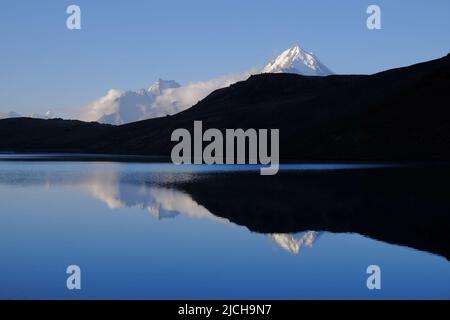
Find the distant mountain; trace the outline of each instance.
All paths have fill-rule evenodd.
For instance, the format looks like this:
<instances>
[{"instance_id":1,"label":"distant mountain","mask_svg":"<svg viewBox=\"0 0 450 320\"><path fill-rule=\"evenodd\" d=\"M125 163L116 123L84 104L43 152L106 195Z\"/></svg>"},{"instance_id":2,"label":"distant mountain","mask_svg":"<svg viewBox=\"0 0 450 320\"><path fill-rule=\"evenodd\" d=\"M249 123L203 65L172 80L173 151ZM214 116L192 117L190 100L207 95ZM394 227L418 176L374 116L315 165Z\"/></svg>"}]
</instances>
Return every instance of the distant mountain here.
<instances>
[{"instance_id":1,"label":"distant mountain","mask_svg":"<svg viewBox=\"0 0 450 320\"><path fill-rule=\"evenodd\" d=\"M21 117L21 115L17 113L13 112L4 113L0 112L0 119L17 118Z\"/></svg>"},{"instance_id":2,"label":"distant mountain","mask_svg":"<svg viewBox=\"0 0 450 320\"><path fill-rule=\"evenodd\" d=\"M193 132L193 121L202 120L204 131L208 128L278 128L280 132L280 157L284 160L318 161L387 160L450 160L450 120L447 115L450 96L450 54L443 58L407 67L390 70L372 75L334 75L326 77L315 76L311 77L292 74L263 74L251 76L249 79L215 91L191 108L172 116L141 121L120 126L103 126L95 123L87 124L60 120L8 119L0 121L0 151L62 151L169 156L174 143L170 141L173 130L183 127Z\"/></svg>"},{"instance_id":3,"label":"distant mountain","mask_svg":"<svg viewBox=\"0 0 450 320\"><path fill-rule=\"evenodd\" d=\"M305 51L298 45L295 45L281 53L278 57L273 60L262 69L261 73L292 73L309 76L327 76L334 73L318 60L313 53L309 53Z\"/></svg>"},{"instance_id":4,"label":"distant mountain","mask_svg":"<svg viewBox=\"0 0 450 320\"><path fill-rule=\"evenodd\" d=\"M42 119L50 119L57 118L57 116L50 111L47 111L44 115L33 113L27 116L27 117L31 118ZM0 119L16 118L25 117L15 112L1 113L0 111Z\"/></svg>"},{"instance_id":5,"label":"distant mountain","mask_svg":"<svg viewBox=\"0 0 450 320\"><path fill-rule=\"evenodd\" d=\"M97 120L97 121L101 123L112 124L118 125L143 119L144 117L149 111L154 100L154 96L143 89L138 92L131 91L127 91L123 93L112 101L115 106L113 112L104 115Z\"/></svg>"},{"instance_id":6,"label":"distant mountain","mask_svg":"<svg viewBox=\"0 0 450 320\"><path fill-rule=\"evenodd\" d=\"M43 114L34 113L29 116L30 118L45 119L51 119L58 118L58 116L52 112L51 111L47 111L46 113L42 115Z\"/></svg>"},{"instance_id":7,"label":"distant mountain","mask_svg":"<svg viewBox=\"0 0 450 320\"><path fill-rule=\"evenodd\" d=\"M148 92L151 93L156 96L162 94L164 90L169 89L178 88L182 85L173 80L164 80L160 78L148 88Z\"/></svg>"},{"instance_id":8,"label":"distant mountain","mask_svg":"<svg viewBox=\"0 0 450 320\"><path fill-rule=\"evenodd\" d=\"M112 100L103 102L105 103L109 103L112 110L108 113L100 117L97 121L101 123L118 125L165 115L166 114L161 114L160 110L155 110L153 105L157 96L161 95L165 90L180 87L180 84L172 80L167 80L159 79L146 90L144 88L137 92L133 91L128 91L121 93L117 96L114 96Z\"/></svg>"}]
</instances>

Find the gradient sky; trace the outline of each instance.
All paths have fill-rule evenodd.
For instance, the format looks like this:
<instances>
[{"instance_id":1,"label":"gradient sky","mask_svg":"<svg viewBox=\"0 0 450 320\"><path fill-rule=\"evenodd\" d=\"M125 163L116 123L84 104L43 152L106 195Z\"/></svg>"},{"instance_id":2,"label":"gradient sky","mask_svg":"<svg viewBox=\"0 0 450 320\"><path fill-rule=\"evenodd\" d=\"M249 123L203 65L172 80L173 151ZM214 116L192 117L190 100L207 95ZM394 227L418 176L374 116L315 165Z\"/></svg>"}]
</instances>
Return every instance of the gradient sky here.
<instances>
[{"instance_id":1,"label":"gradient sky","mask_svg":"<svg viewBox=\"0 0 450 320\"><path fill-rule=\"evenodd\" d=\"M281 1L203 0L199 1L89 0L48 0L44 1L0 0L0 112L15 111L22 114L43 113L49 109L59 111L78 108L103 95L110 88L135 90L147 86L159 77L176 80L181 83L198 80L205 80L226 74L246 71L255 67L261 67L280 52L297 42L305 50L314 52L320 60L336 73L370 73L440 57L450 52L450 0L419 1L407 0L385 1L378 0L316 1ZM66 27L66 7L71 4L80 5L82 12L82 30L69 31ZM369 31L366 27L366 7L371 4L380 5L382 12L382 30Z\"/></svg>"}]
</instances>

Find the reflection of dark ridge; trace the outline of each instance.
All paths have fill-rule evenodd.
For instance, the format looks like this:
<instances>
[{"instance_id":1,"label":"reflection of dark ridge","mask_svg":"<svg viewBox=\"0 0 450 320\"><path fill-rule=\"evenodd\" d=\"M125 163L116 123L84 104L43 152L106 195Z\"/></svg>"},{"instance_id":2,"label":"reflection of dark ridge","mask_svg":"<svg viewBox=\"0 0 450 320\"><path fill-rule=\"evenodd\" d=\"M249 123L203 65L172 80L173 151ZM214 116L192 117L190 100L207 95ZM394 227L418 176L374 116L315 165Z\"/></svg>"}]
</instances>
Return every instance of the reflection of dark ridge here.
<instances>
[{"instance_id":1,"label":"reflection of dark ridge","mask_svg":"<svg viewBox=\"0 0 450 320\"><path fill-rule=\"evenodd\" d=\"M277 175L261 177L254 173L222 174L204 177L193 182L184 182L177 187L187 192L200 204L216 215L226 218L235 223L246 226L253 231L265 233L287 233L311 230L319 230L335 232L354 232L387 242L404 245L418 249L436 253L449 258L450 228L450 199L447 184L450 177L450 166L440 168L416 169L398 168L370 170L311 172L281 172Z\"/></svg>"}]
</instances>

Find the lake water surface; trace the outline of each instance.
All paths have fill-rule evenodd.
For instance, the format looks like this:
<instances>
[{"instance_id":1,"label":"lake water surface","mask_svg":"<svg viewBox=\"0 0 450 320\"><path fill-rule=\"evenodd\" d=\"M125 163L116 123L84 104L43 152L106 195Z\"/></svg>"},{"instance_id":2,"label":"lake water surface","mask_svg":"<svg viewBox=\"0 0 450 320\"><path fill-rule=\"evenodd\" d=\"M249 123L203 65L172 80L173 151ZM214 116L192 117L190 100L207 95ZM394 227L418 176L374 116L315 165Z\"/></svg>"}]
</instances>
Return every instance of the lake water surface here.
<instances>
[{"instance_id":1,"label":"lake water surface","mask_svg":"<svg viewBox=\"0 0 450 320\"><path fill-rule=\"evenodd\" d=\"M391 298L450 298L449 227L450 199L448 185L450 170L448 166L325 164L303 164L282 166L277 176L260 176L257 166L175 166L170 164L97 161L52 161L47 157L3 155L0 160L0 299L109 299L270 299L359 298L368 299ZM66 287L66 268L70 265L79 265L82 273L82 289L70 291ZM368 265L378 265L381 269L381 290L369 290L366 285Z\"/></svg>"}]
</instances>

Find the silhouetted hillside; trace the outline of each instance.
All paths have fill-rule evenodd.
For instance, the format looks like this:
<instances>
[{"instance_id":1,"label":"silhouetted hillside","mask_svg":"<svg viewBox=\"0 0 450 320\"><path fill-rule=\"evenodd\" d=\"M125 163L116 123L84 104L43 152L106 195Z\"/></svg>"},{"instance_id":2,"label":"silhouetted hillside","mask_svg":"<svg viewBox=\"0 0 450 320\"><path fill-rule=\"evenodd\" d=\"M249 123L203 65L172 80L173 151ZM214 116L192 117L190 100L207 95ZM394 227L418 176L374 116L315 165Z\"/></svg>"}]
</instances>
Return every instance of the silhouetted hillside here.
<instances>
[{"instance_id":1,"label":"silhouetted hillside","mask_svg":"<svg viewBox=\"0 0 450 320\"><path fill-rule=\"evenodd\" d=\"M171 132L177 128L192 129L194 120L202 120L204 128L280 128L280 154L283 159L308 160L450 160L450 120L447 115L450 97L450 54L443 58L403 68L395 69L368 76L362 75L336 75L325 77L308 77L291 74L263 74L252 76L247 80L216 91L191 108L173 116L142 121L116 127L97 124L58 120L12 119L0 120L0 151L66 151L152 155L169 155L173 145L170 141Z\"/></svg>"},{"instance_id":2,"label":"silhouetted hillside","mask_svg":"<svg viewBox=\"0 0 450 320\"><path fill-rule=\"evenodd\" d=\"M100 124L93 122L89 123L75 120L70 120L54 119L48 120L29 118L11 118L0 121L0 151L21 151L42 152L47 151L70 152L83 152L94 146L98 147L105 141L103 135L111 132L112 126Z\"/></svg>"}]
</instances>

